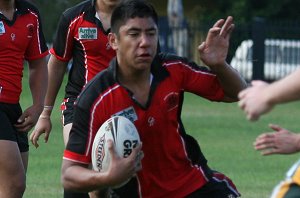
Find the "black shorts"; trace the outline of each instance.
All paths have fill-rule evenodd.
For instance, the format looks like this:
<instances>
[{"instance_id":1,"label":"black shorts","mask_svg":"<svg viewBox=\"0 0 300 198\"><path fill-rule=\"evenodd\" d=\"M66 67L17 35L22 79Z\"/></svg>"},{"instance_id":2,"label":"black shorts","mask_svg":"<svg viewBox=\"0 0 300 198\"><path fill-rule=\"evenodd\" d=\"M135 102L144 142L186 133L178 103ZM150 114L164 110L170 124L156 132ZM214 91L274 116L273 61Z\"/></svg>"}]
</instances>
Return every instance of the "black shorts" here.
<instances>
[{"instance_id":1,"label":"black shorts","mask_svg":"<svg viewBox=\"0 0 300 198\"><path fill-rule=\"evenodd\" d=\"M28 152L29 150L28 137L28 132L18 132L14 126L14 124L16 124L18 119L21 115L22 114L22 110L19 104L14 104L0 103L0 140L8 140L16 142L18 145L20 152Z\"/></svg>"},{"instance_id":2,"label":"black shorts","mask_svg":"<svg viewBox=\"0 0 300 198\"><path fill-rule=\"evenodd\" d=\"M240 197L240 193L237 191L236 187L233 183L228 177L223 174L216 171L213 171L212 176L209 182L194 192L187 196L185 197L188 198L199 198L203 197L216 198L235 198Z\"/></svg>"},{"instance_id":3,"label":"black shorts","mask_svg":"<svg viewBox=\"0 0 300 198\"><path fill-rule=\"evenodd\" d=\"M209 182L197 190L193 192L187 196L184 197L186 198L236 198L240 197L240 193L239 193L231 179L226 176L222 173L213 170L212 175ZM118 189L111 189L109 193L111 195L108 197L117 198L128 198L126 197L134 198L139 198L138 182L136 178L137 177L134 177L125 185Z\"/></svg>"},{"instance_id":4,"label":"black shorts","mask_svg":"<svg viewBox=\"0 0 300 198\"><path fill-rule=\"evenodd\" d=\"M77 98L65 98L61 104L62 118L62 122L63 126L67 125L68 124L73 123L74 104L74 103L76 99Z\"/></svg>"}]
</instances>

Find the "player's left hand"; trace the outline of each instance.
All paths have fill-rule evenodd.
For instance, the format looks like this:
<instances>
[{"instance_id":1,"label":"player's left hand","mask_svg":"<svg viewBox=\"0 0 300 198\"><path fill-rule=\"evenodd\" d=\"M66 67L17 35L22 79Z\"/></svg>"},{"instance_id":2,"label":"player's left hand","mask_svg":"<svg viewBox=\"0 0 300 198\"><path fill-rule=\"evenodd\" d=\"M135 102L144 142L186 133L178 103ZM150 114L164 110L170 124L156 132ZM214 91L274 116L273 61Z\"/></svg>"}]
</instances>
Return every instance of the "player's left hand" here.
<instances>
[{"instance_id":1,"label":"player's left hand","mask_svg":"<svg viewBox=\"0 0 300 198\"><path fill-rule=\"evenodd\" d=\"M254 148L259 151L260 151L262 155L281 154L292 154L298 152L300 149L300 134L291 132L288 130L283 128L278 125L270 124L269 127L274 131L272 132L264 133L258 136L253 144Z\"/></svg>"},{"instance_id":2,"label":"player's left hand","mask_svg":"<svg viewBox=\"0 0 300 198\"><path fill-rule=\"evenodd\" d=\"M218 20L214 25L209 31L205 41L200 46L199 44L198 50L202 61L213 70L217 70L220 65L225 65L227 55L229 46L229 41L232 30L233 32L234 26L233 21L233 17L229 16L226 20L222 19Z\"/></svg>"},{"instance_id":3,"label":"player's left hand","mask_svg":"<svg viewBox=\"0 0 300 198\"><path fill-rule=\"evenodd\" d=\"M41 112L43 107L36 105L32 105L24 111L22 115L21 115L17 121L17 122L14 126L16 127L17 131L22 132L27 132L31 130L33 128L37 121Z\"/></svg>"}]
</instances>

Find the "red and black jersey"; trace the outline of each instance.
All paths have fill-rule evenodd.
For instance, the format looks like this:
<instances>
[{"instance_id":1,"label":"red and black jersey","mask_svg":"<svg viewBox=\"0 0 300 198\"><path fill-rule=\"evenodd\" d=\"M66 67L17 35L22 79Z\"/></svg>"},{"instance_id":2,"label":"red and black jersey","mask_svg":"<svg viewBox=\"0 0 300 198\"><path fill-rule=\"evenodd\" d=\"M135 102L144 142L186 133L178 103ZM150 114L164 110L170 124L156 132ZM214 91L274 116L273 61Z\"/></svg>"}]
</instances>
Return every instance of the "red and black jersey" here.
<instances>
[{"instance_id":1,"label":"red and black jersey","mask_svg":"<svg viewBox=\"0 0 300 198\"><path fill-rule=\"evenodd\" d=\"M48 54L48 50L42 30L42 26L38 10L31 4L24 0L16 0L16 10L13 17L13 20L8 20L0 11L0 102L11 103L18 103L22 89L22 80L24 59L29 61L42 58Z\"/></svg>"},{"instance_id":2,"label":"red and black jersey","mask_svg":"<svg viewBox=\"0 0 300 198\"><path fill-rule=\"evenodd\" d=\"M110 30L106 32L103 28L101 21L96 16L96 10L92 0L87 0L67 10L62 14L54 40L53 47L50 51L56 58L62 61L69 61L73 59L72 67L69 74L68 82L66 88L66 97L77 97L86 83L102 70L107 68L111 59L115 56L115 52L109 45L107 36Z\"/></svg>"},{"instance_id":3,"label":"red and black jersey","mask_svg":"<svg viewBox=\"0 0 300 198\"><path fill-rule=\"evenodd\" d=\"M140 105L134 98L132 93L127 89L118 83L116 75L117 63L115 59L111 62L110 67L99 74L88 84L79 97L75 105L73 128L70 133L69 141L66 149L64 153L64 159L75 161L86 164L91 163L91 149L94 137L100 126L109 118L115 115L121 115L126 117L133 121L139 132L143 147L144 157L142 161L142 170L138 174L138 179L141 191L141 197L184 197L204 185L208 180L208 176L206 172L206 159L200 159L201 163L197 164L191 163L195 159L191 159L186 146L185 131L180 118L183 102L183 96L184 92L190 92L198 95L213 101L220 101L224 98L224 93L216 76L208 71L207 68L200 67L181 58L160 53L155 59L152 65L151 72L153 77L151 82L150 95L146 106Z\"/></svg>"}]
</instances>

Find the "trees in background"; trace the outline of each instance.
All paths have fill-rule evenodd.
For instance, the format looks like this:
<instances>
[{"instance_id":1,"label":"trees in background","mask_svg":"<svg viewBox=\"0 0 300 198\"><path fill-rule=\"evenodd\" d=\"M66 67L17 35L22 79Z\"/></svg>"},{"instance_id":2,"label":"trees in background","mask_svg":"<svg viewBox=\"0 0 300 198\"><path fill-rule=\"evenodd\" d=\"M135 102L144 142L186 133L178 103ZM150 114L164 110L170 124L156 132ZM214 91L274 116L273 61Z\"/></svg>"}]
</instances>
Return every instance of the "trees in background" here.
<instances>
[{"instance_id":1,"label":"trees in background","mask_svg":"<svg viewBox=\"0 0 300 198\"><path fill-rule=\"evenodd\" d=\"M187 17L195 20L201 23L208 23L213 22L217 19L227 17L225 16L232 15L235 19L236 23L245 24L253 19L253 17L261 17L272 20L300 20L300 14L299 10L300 6L300 0L183 0L184 9ZM33 2L39 7L43 22L46 41L51 42L60 16L65 9L83 1L83 0L34 0L30 0ZM167 15L166 3L161 2L161 0L148 0L154 4L160 15ZM165 9L165 13L161 11Z\"/></svg>"},{"instance_id":2,"label":"trees in background","mask_svg":"<svg viewBox=\"0 0 300 198\"><path fill-rule=\"evenodd\" d=\"M208 22L213 21L219 18L223 18L229 15L234 16L236 22L241 23L246 23L250 21L255 17L261 17L266 19L275 20L299 20L300 16L299 8L300 6L300 1L298 0L235 0L185 0L184 3L185 8L189 8L190 17L201 22Z\"/></svg>"},{"instance_id":3,"label":"trees in background","mask_svg":"<svg viewBox=\"0 0 300 198\"><path fill-rule=\"evenodd\" d=\"M55 31L56 30L58 21L63 11L72 6L80 2L82 2L82 0L50 0L52 1L46 0L30 0L39 8L43 24L43 29L45 36L47 42L52 42Z\"/></svg>"}]
</instances>

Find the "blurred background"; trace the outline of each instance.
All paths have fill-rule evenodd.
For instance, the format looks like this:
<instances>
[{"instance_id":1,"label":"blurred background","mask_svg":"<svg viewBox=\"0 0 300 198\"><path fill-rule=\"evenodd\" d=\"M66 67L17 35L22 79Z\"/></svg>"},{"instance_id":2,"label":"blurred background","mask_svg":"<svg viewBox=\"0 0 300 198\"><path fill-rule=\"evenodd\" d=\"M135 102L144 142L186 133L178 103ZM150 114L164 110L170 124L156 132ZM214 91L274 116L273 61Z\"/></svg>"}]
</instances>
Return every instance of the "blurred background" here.
<instances>
[{"instance_id":1,"label":"blurred background","mask_svg":"<svg viewBox=\"0 0 300 198\"><path fill-rule=\"evenodd\" d=\"M283 77L297 68L300 63L300 0L149 0L155 7L160 17L159 23L160 33L160 43L162 51L173 53L189 58L198 63L201 64L196 47L205 39L208 30L218 19L233 15L235 22L235 29L232 35L230 48L227 61L238 70L247 80L256 79L262 79L271 81ZM66 9L82 1L83 0L54 0L50 1L32 0L40 10L43 22L43 27L47 42L51 44L60 14Z\"/></svg>"}]
</instances>

